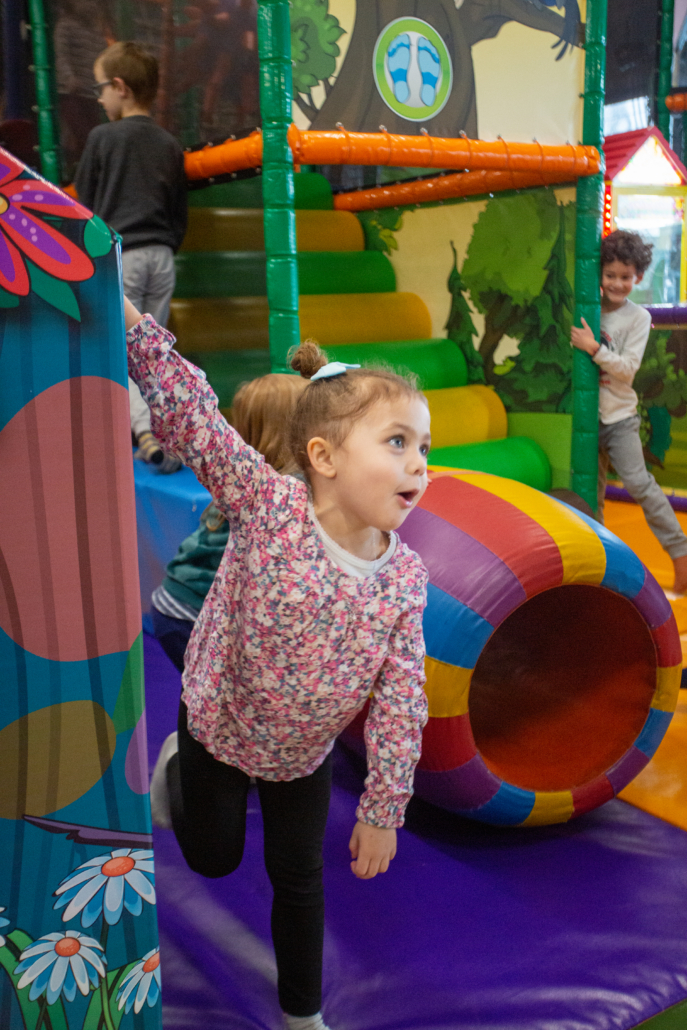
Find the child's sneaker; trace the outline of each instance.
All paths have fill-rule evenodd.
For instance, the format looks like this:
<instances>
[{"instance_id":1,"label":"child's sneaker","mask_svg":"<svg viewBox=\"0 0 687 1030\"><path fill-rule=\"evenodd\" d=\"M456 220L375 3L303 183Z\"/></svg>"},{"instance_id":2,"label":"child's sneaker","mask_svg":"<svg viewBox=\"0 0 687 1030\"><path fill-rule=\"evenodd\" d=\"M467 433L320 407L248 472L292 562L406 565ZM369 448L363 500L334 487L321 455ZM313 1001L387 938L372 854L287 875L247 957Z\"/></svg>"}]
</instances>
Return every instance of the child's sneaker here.
<instances>
[{"instance_id":1,"label":"child's sneaker","mask_svg":"<svg viewBox=\"0 0 687 1030\"><path fill-rule=\"evenodd\" d=\"M297 1017L284 1014L285 1025L288 1030L330 1030L323 1021L321 1011L310 1017Z\"/></svg>"},{"instance_id":2,"label":"child's sneaker","mask_svg":"<svg viewBox=\"0 0 687 1030\"><path fill-rule=\"evenodd\" d=\"M167 737L162 746L152 775L150 787L150 799L153 824L159 828L172 829L172 824L169 793L167 783L167 764L171 757L178 752L178 737L177 732L173 732Z\"/></svg>"}]
</instances>

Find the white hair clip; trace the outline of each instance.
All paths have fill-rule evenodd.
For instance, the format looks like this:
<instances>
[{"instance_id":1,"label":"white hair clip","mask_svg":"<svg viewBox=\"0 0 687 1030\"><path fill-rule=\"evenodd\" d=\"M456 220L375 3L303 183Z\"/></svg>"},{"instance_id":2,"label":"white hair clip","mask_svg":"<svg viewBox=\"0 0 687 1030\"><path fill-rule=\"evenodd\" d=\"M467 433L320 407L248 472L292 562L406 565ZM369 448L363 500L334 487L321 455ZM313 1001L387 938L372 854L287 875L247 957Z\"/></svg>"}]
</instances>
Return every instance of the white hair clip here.
<instances>
[{"instance_id":1,"label":"white hair clip","mask_svg":"<svg viewBox=\"0 0 687 1030\"><path fill-rule=\"evenodd\" d=\"M350 364L338 361L334 361L326 364L318 370L315 374L310 377L310 383L317 380L339 376L343 374L349 369L361 368L360 364Z\"/></svg>"}]
</instances>

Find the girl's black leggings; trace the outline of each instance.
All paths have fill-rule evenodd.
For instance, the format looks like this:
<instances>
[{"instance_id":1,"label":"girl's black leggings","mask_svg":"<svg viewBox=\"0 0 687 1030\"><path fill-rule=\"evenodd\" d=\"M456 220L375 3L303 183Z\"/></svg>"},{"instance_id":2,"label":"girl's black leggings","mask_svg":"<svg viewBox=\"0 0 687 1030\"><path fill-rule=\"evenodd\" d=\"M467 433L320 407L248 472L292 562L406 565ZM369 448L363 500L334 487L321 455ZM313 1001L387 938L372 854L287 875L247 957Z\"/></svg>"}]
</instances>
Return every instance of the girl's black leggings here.
<instances>
[{"instance_id":1,"label":"girl's black leggings","mask_svg":"<svg viewBox=\"0 0 687 1030\"><path fill-rule=\"evenodd\" d=\"M294 1016L310 1016L320 1011L324 917L323 870L322 848L330 798L332 754L311 775L289 781L256 780L264 821L264 855L267 872L274 891L271 926L277 964L279 1000L283 1011ZM211 878L226 876L240 865L244 849L249 775L214 758L187 730L187 706L181 702L178 723L179 752L167 765L173 828L186 861L192 870Z\"/></svg>"}]
</instances>

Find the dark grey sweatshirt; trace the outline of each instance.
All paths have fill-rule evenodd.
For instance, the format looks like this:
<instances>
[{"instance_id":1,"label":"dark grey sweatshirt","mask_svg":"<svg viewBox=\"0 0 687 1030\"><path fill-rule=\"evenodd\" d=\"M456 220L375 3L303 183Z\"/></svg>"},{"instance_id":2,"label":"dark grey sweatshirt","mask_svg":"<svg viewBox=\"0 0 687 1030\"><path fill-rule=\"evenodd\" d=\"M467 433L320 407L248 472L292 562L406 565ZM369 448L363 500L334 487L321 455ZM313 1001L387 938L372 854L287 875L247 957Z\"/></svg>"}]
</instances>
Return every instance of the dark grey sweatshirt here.
<instances>
[{"instance_id":1,"label":"dark grey sweatshirt","mask_svg":"<svg viewBox=\"0 0 687 1030\"><path fill-rule=\"evenodd\" d=\"M75 185L80 201L89 208L122 236L124 250L159 244L168 245L176 252L183 239L187 222L186 181L181 148L173 136L147 116L135 115L98 126L90 132L75 178Z\"/></svg>"}]
</instances>

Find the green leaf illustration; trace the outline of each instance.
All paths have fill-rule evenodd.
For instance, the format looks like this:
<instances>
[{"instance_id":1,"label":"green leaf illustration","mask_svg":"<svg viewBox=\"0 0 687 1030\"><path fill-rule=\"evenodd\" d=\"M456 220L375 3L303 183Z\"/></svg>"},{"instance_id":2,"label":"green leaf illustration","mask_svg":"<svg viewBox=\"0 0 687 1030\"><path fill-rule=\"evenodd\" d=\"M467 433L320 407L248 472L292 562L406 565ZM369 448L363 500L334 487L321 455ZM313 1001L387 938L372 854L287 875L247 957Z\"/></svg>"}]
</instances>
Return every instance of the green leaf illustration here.
<instances>
[{"instance_id":1,"label":"green leaf illustration","mask_svg":"<svg viewBox=\"0 0 687 1030\"><path fill-rule=\"evenodd\" d=\"M137 962L136 961L107 973L107 989L110 1000L110 1014L114 1030L118 1030L121 1021L124 1014L124 1007L120 1010L116 1003L116 992L123 979L133 969ZM102 998L101 991L97 990L92 995L83 1025L82 1030L102 1030L103 1023L102 1018Z\"/></svg>"},{"instance_id":2,"label":"green leaf illustration","mask_svg":"<svg viewBox=\"0 0 687 1030\"><path fill-rule=\"evenodd\" d=\"M11 308L19 306L19 298L15 295L10 293L0 287L0 308Z\"/></svg>"},{"instance_id":3,"label":"green leaf illustration","mask_svg":"<svg viewBox=\"0 0 687 1030\"><path fill-rule=\"evenodd\" d=\"M108 254L112 246L112 235L109 228L98 216L94 215L85 225L84 234L84 246L90 257L99 257Z\"/></svg>"},{"instance_id":4,"label":"green leaf illustration","mask_svg":"<svg viewBox=\"0 0 687 1030\"><path fill-rule=\"evenodd\" d=\"M76 320L81 322L81 316L76 296L68 283L49 275L28 260L26 262L29 271L32 291L48 303Z\"/></svg>"},{"instance_id":5,"label":"green leaf illustration","mask_svg":"<svg viewBox=\"0 0 687 1030\"><path fill-rule=\"evenodd\" d=\"M143 639L141 633L133 643L129 653L115 707L113 719L116 733L120 733L135 727L143 711L145 704L143 680Z\"/></svg>"},{"instance_id":6,"label":"green leaf illustration","mask_svg":"<svg viewBox=\"0 0 687 1030\"><path fill-rule=\"evenodd\" d=\"M33 943L33 939L21 929L16 929L9 934L5 934L7 944L0 949L0 964L5 970L13 986L25 1026L29 1030L33 1030L37 1024L41 1006L40 1000L29 1001L29 987L18 990L18 983L21 977L14 974L14 970L18 964L21 952ZM52 1030L69 1030L61 996L56 1003L48 1008Z\"/></svg>"}]
</instances>

